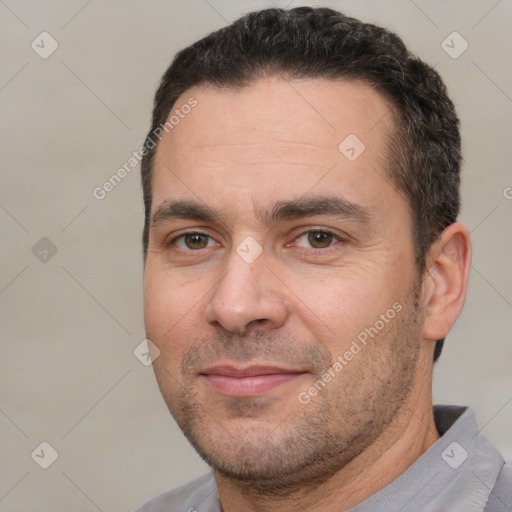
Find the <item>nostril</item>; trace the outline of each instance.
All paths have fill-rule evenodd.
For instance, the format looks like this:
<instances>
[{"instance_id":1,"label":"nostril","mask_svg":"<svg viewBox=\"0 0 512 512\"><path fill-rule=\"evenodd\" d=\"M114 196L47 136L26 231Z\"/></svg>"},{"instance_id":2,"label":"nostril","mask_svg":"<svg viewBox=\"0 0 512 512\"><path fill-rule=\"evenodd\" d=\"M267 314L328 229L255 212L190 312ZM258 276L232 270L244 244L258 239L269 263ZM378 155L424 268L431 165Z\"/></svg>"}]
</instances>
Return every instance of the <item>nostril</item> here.
<instances>
[{"instance_id":1,"label":"nostril","mask_svg":"<svg viewBox=\"0 0 512 512\"><path fill-rule=\"evenodd\" d=\"M239 334L241 336L243 336L249 334L250 332L254 333L258 332L258 329L254 329L256 325L259 325L267 322L269 320L265 318L260 318L262 319L256 319L247 324Z\"/></svg>"}]
</instances>

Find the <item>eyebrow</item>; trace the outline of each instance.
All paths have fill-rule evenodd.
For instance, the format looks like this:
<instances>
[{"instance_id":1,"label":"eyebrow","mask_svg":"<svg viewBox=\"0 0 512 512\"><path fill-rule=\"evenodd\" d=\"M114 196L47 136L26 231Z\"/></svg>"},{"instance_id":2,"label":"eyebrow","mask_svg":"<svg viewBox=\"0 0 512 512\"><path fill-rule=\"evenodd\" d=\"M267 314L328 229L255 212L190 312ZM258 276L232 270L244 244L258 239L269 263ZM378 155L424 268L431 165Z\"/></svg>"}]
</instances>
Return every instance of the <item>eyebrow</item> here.
<instances>
[{"instance_id":1,"label":"eyebrow","mask_svg":"<svg viewBox=\"0 0 512 512\"><path fill-rule=\"evenodd\" d=\"M151 224L156 225L164 221L168 221L178 219L187 219L207 222L211 222L220 220L220 215L213 209L203 204L191 201L164 201L154 212L151 217Z\"/></svg>"},{"instance_id":2,"label":"eyebrow","mask_svg":"<svg viewBox=\"0 0 512 512\"><path fill-rule=\"evenodd\" d=\"M257 216L264 222L269 223L274 223L283 220L292 220L311 216L324 215L341 218L345 220L351 220L366 224L370 224L372 219L372 215L369 209L338 196L315 196L311 197L305 197L294 200L286 201L280 201L274 204L269 211L265 210L257 212Z\"/></svg>"},{"instance_id":3,"label":"eyebrow","mask_svg":"<svg viewBox=\"0 0 512 512\"><path fill-rule=\"evenodd\" d=\"M367 208L337 196L313 196L284 201L278 201L269 208L255 210L256 217L265 224L272 224L281 221L298 219L311 216L326 215L356 222L366 225L371 225L373 218L371 211ZM193 201L179 200L175 201L165 201L157 207L151 218L151 225L154 226L164 221L170 221L178 219L193 220L205 222L222 222L222 216L220 212L204 204Z\"/></svg>"}]
</instances>

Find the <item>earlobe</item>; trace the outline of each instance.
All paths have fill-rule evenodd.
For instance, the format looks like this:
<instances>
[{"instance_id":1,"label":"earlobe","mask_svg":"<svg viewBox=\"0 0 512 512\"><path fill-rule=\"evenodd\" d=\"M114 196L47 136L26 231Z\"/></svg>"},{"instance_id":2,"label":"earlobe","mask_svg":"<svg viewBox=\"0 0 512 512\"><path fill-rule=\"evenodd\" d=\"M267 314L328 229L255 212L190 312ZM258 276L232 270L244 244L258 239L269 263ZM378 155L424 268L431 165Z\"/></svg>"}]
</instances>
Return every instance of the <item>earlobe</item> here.
<instances>
[{"instance_id":1,"label":"earlobe","mask_svg":"<svg viewBox=\"0 0 512 512\"><path fill-rule=\"evenodd\" d=\"M425 321L423 329L423 338L429 340L437 340L446 337L459 315L465 301L469 271L471 264L471 243L469 231L464 224L457 222L447 227L442 233L439 239L432 245L427 258L427 268L423 285L425 312Z\"/></svg>"}]
</instances>

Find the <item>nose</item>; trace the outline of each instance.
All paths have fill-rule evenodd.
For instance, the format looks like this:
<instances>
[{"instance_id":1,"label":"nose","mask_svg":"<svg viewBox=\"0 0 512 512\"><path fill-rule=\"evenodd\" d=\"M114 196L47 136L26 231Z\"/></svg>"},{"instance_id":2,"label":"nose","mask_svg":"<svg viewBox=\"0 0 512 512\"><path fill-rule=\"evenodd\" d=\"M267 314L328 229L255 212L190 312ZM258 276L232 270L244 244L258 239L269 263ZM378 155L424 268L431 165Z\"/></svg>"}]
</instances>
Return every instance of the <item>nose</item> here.
<instances>
[{"instance_id":1,"label":"nose","mask_svg":"<svg viewBox=\"0 0 512 512\"><path fill-rule=\"evenodd\" d=\"M289 309L285 296L281 280L276 277L267 265L267 262L263 252L254 262L247 263L234 250L229 259L226 272L215 287L205 310L206 321L210 324L239 335L244 335L251 331L260 332L267 332L279 328L285 323L289 313Z\"/></svg>"}]
</instances>

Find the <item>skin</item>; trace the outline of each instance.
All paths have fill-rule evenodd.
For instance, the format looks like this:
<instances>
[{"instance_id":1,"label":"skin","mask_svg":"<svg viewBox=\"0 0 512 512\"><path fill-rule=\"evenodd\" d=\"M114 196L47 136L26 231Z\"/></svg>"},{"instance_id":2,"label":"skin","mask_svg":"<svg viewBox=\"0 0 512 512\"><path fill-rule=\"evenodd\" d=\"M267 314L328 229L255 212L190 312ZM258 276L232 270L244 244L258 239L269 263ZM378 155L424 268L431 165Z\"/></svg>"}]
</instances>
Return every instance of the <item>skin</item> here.
<instances>
[{"instance_id":1,"label":"skin","mask_svg":"<svg viewBox=\"0 0 512 512\"><path fill-rule=\"evenodd\" d=\"M154 165L152 221L144 280L146 336L161 350L153 365L166 405L190 441L213 469L224 511L347 510L383 488L439 439L432 413L431 381L434 341L447 335L463 305L470 262L469 231L460 222L448 226L429 251L425 275L419 275L415 266L410 207L386 174L386 156L393 121L387 101L365 83L321 80L285 80L269 78L239 90L198 86L183 94L174 109L194 96L199 104L159 144ZM277 366L294 376L256 396L227 396L212 385L211 366L228 364L238 366ZM349 201L365 215L336 215L316 210L270 219L268 214L279 202L311 200ZM217 212L216 219L192 218L182 209L179 217L164 214L172 201L194 202ZM337 147L350 134L356 134L366 147L359 157L350 162ZM377 333L349 360L344 356L361 332L378 325ZM330 370L335 376L304 404L297 398ZM398 303L400 311L380 327L377 321ZM343 369L335 373L332 363L344 357ZM257 257L248 264L239 248ZM204 235L183 237L185 231Z\"/></svg>"}]
</instances>

